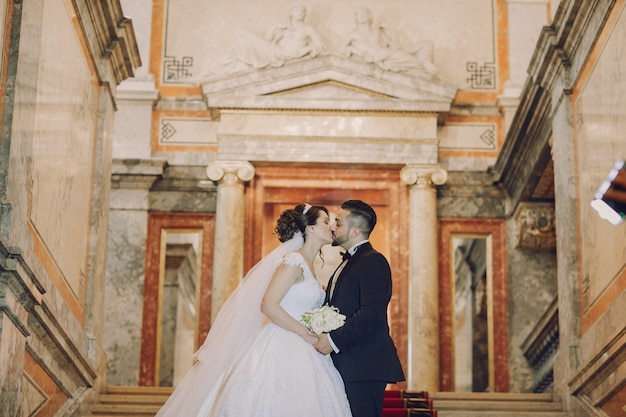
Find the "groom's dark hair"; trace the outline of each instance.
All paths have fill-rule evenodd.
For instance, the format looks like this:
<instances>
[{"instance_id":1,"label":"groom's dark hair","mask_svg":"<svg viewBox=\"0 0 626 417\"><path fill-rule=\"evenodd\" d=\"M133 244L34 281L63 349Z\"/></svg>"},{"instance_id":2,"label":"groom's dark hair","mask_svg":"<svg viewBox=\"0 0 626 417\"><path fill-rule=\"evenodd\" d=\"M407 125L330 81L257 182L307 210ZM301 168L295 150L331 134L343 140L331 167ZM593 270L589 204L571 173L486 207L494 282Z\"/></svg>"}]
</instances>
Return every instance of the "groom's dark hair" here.
<instances>
[{"instance_id":1,"label":"groom's dark hair","mask_svg":"<svg viewBox=\"0 0 626 417\"><path fill-rule=\"evenodd\" d=\"M341 206L341 208L350 211L350 216L355 226L359 227L362 233L365 237L369 237L376 224L377 219L376 214L372 207L360 200L346 200Z\"/></svg>"}]
</instances>

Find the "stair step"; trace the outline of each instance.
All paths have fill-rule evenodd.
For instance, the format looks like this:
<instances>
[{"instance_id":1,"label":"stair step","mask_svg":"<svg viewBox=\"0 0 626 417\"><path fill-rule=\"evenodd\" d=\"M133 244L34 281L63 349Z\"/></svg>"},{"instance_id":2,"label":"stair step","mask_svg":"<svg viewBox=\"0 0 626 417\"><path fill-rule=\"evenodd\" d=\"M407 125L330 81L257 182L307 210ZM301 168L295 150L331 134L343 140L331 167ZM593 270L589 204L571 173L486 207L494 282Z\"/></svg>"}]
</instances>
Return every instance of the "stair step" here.
<instances>
[{"instance_id":1,"label":"stair step","mask_svg":"<svg viewBox=\"0 0 626 417\"><path fill-rule=\"evenodd\" d=\"M166 395L133 394L104 394L100 396L100 402L103 404L117 404L144 405L161 405L167 400L168 396Z\"/></svg>"},{"instance_id":2,"label":"stair step","mask_svg":"<svg viewBox=\"0 0 626 417\"><path fill-rule=\"evenodd\" d=\"M92 410L89 414L90 417L155 417L156 412L149 412L151 413L145 412L117 412L99 411L97 412Z\"/></svg>"},{"instance_id":3,"label":"stair step","mask_svg":"<svg viewBox=\"0 0 626 417\"><path fill-rule=\"evenodd\" d=\"M434 408L441 410L466 410L470 411L475 410L512 411L522 410L527 411L541 411L548 412L561 411L561 403L546 403L529 401L524 403L503 401L470 401L472 400L458 401L434 400Z\"/></svg>"},{"instance_id":4,"label":"stair step","mask_svg":"<svg viewBox=\"0 0 626 417\"><path fill-rule=\"evenodd\" d=\"M135 386L107 386L105 392L106 394L125 395L160 395L168 397L173 391L172 387L152 387L143 386L139 387Z\"/></svg>"},{"instance_id":5,"label":"stair step","mask_svg":"<svg viewBox=\"0 0 626 417\"><path fill-rule=\"evenodd\" d=\"M131 416L135 417L144 415L153 417L161 407L161 405L130 405L126 404L122 405L106 404L107 405L99 404L95 404L90 407L91 414L100 416L102 415Z\"/></svg>"},{"instance_id":6,"label":"stair step","mask_svg":"<svg viewBox=\"0 0 626 417\"><path fill-rule=\"evenodd\" d=\"M449 410L438 410L437 417L503 417L502 411L463 411L459 410L455 411ZM570 415L565 412L549 412L527 411L506 411L506 417L567 417Z\"/></svg>"},{"instance_id":7,"label":"stair step","mask_svg":"<svg viewBox=\"0 0 626 417\"><path fill-rule=\"evenodd\" d=\"M501 417L505 415L509 417L567 417L567 413L562 412L560 403L553 402L551 394L488 393L462 393L441 392L429 394L437 417ZM92 417L153 417L174 390L170 387L133 387L109 386L100 397L100 403L92 405L90 409ZM404 398L409 403L417 403L421 402L414 399Z\"/></svg>"},{"instance_id":8,"label":"stair step","mask_svg":"<svg viewBox=\"0 0 626 417\"><path fill-rule=\"evenodd\" d=\"M138 412L134 411L128 412L127 411L121 412L111 411L113 412L103 411L94 411L90 410L88 416L91 417L155 417L156 412Z\"/></svg>"},{"instance_id":9,"label":"stair step","mask_svg":"<svg viewBox=\"0 0 626 417\"><path fill-rule=\"evenodd\" d=\"M465 400L480 401L493 401L497 402L501 401L514 402L526 402L530 401L537 402L552 402L552 394L548 393L484 393L480 392L472 393L450 392L434 392L436 393L431 393L430 398L438 400L457 400L461 401Z\"/></svg>"},{"instance_id":10,"label":"stair step","mask_svg":"<svg viewBox=\"0 0 626 417\"><path fill-rule=\"evenodd\" d=\"M461 393L441 392L431 394L434 408L438 410L439 417L501 417L505 412L507 417L564 417L568 415L562 411L562 404L552 401L552 394L512 393Z\"/></svg>"}]
</instances>

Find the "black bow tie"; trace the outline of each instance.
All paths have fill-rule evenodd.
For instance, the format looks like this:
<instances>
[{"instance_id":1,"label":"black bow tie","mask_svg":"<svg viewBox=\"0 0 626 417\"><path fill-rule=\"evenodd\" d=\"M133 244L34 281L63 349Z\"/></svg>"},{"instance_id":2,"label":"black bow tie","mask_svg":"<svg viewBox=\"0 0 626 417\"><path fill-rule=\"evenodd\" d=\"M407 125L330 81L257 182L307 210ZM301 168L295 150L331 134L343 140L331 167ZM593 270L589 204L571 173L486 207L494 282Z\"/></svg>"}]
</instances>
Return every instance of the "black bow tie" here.
<instances>
[{"instance_id":1,"label":"black bow tie","mask_svg":"<svg viewBox=\"0 0 626 417\"><path fill-rule=\"evenodd\" d=\"M342 261L344 261L350 259L352 255L348 252L344 252L343 254L342 252Z\"/></svg>"}]
</instances>

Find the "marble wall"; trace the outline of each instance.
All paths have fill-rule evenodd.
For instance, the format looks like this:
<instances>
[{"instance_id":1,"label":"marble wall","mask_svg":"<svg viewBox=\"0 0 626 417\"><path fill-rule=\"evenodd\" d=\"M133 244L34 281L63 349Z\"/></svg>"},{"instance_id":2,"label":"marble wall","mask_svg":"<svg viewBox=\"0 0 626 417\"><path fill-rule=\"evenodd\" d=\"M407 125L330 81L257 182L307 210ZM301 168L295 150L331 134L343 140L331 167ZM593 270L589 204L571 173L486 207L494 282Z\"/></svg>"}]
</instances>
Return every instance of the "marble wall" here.
<instances>
[{"instance_id":1,"label":"marble wall","mask_svg":"<svg viewBox=\"0 0 626 417\"><path fill-rule=\"evenodd\" d=\"M437 194L437 210L440 217L447 218L454 217L469 218L501 218L505 216L506 208L506 198L502 190L493 184L493 180L488 174L480 172L455 171L450 171L446 183L438 187Z\"/></svg>"},{"instance_id":2,"label":"marble wall","mask_svg":"<svg viewBox=\"0 0 626 417\"><path fill-rule=\"evenodd\" d=\"M507 256L509 299L510 369L510 391L515 392L529 392L533 381L533 372L523 354L521 346L553 300L557 292L556 275L556 255L553 248L539 248L530 249L519 247L518 235L519 225L515 220L507 221Z\"/></svg>"},{"instance_id":3,"label":"marble wall","mask_svg":"<svg viewBox=\"0 0 626 417\"><path fill-rule=\"evenodd\" d=\"M91 197L93 193L94 161L96 154L96 125L99 114L98 89L94 73L85 58L81 43L62 0L44 2L42 33L55 33L55 36L43 36L39 59L36 100L37 106L34 118L32 145L29 154L31 158L30 173L31 181L29 210L34 239L40 243L46 256L57 271L50 273L54 276L60 276L56 286L66 286L82 310L85 310L86 264L89 247L89 229ZM67 68L72 68L72 77L66 77ZM63 45L63 53L59 54L60 45ZM67 247L74 247L68 252Z\"/></svg>"},{"instance_id":4,"label":"marble wall","mask_svg":"<svg viewBox=\"0 0 626 417\"><path fill-rule=\"evenodd\" d=\"M144 190L133 190L129 192L114 189L111 195L107 252L107 279L105 291L104 349L107 355L107 383L113 385L138 385L141 344L141 333L143 302L143 283L145 271L145 257L148 219L147 210L148 191Z\"/></svg>"},{"instance_id":5,"label":"marble wall","mask_svg":"<svg viewBox=\"0 0 626 417\"><path fill-rule=\"evenodd\" d=\"M626 155L625 117L626 108L621 91L626 70L622 38L626 35L626 4L618 1L608 14L597 44L592 46L589 62L582 66L579 77L574 86L571 113L573 124L576 185L575 192L579 203L576 208L576 223L579 229L578 242L579 271L577 276L580 326L580 344L577 351L581 366L577 368L571 387L580 400L582 410L600 408L609 415L622 413L626 393L623 355L616 353L624 348L624 326L626 315L623 308L626 289L626 228L613 226L599 217L589 204L595 192L617 159L623 159ZM599 24L600 16L593 23Z\"/></svg>"},{"instance_id":6,"label":"marble wall","mask_svg":"<svg viewBox=\"0 0 626 417\"><path fill-rule=\"evenodd\" d=\"M0 8L3 20L2 88L3 96L0 182L2 186L2 236L0 240L0 317L2 324L0 335L0 407L3 416L36 415L72 415L102 382L106 360L102 349L102 324L105 246L108 215L108 201L115 85L137 65L138 57L126 47L134 43L132 28L122 19L118 1L109 2L106 18L91 0L77 5L60 0L42 2L2 2ZM111 44L110 33L116 33L118 42Z\"/></svg>"},{"instance_id":7,"label":"marble wall","mask_svg":"<svg viewBox=\"0 0 626 417\"><path fill-rule=\"evenodd\" d=\"M626 62L622 59L624 55L624 47L621 40L626 36L626 11L616 11L605 36L601 55L584 70L581 80L577 83L573 100L573 111L578 177L577 196L582 201L591 201L600 185L617 159L626 159L626 104L621 93L626 75ZM626 251L623 244L626 240L626 228L615 227L598 216L589 204L579 204L579 218L582 244L580 250L582 271L581 282L581 292L583 315L583 331L596 320L611 300L606 300L606 291L615 287L613 293L617 294L626 289L623 283L626 279L626 274L623 269L626 262Z\"/></svg>"}]
</instances>

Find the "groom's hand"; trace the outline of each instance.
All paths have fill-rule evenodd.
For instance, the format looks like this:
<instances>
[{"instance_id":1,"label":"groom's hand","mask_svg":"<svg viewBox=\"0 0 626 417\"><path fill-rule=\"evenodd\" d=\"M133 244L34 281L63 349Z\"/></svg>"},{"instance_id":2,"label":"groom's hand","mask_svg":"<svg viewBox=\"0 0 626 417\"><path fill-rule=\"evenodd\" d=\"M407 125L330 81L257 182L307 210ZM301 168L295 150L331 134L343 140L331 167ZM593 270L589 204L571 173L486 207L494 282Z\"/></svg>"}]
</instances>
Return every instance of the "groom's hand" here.
<instances>
[{"instance_id":1,"label":"groom's hand","mask_svg":"<svg viewBox=\"0 0 626 417\"><path fill-rule=\"evenodd\" d=\"M309 330L305 336L303 336L306 341L312 345L316 346L315 345L318 341L320 337L315 333Z\"/></svg>"},{"instance_id":2,"label":"groom's hand","mask_svg":"<svg viewBox=\"0 0 626 417\"><path fill-rule=\"evenodd\" d=\"M333 349L328 339L328 335L326 334L321 334L318 341L314 346L317 351L323 354L330 354L333 350Z\"/></svg>"}]
</instances>

